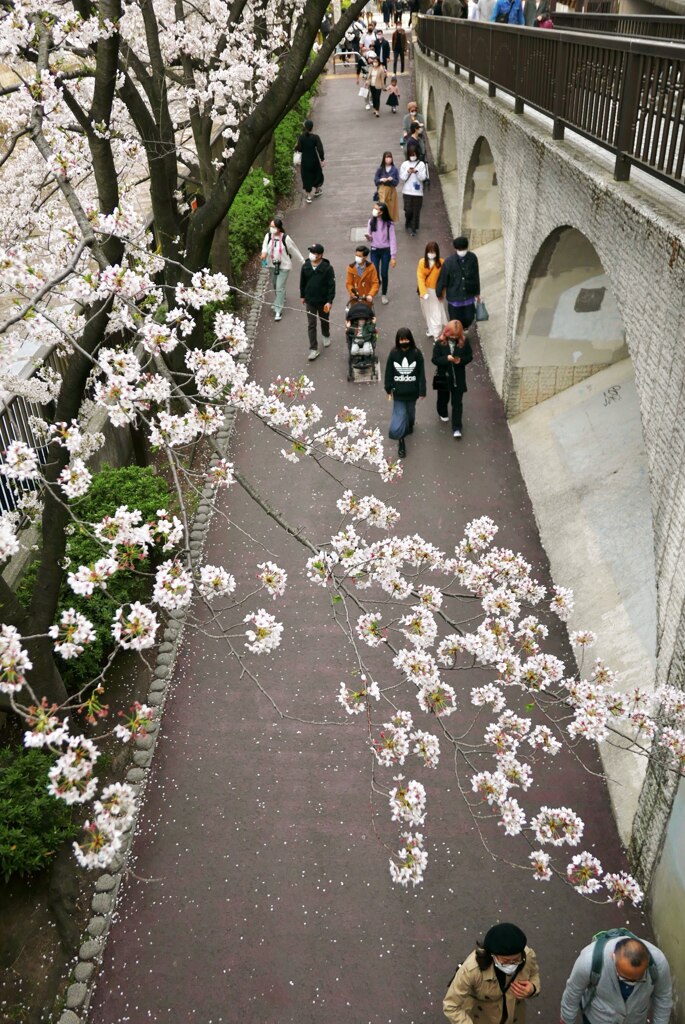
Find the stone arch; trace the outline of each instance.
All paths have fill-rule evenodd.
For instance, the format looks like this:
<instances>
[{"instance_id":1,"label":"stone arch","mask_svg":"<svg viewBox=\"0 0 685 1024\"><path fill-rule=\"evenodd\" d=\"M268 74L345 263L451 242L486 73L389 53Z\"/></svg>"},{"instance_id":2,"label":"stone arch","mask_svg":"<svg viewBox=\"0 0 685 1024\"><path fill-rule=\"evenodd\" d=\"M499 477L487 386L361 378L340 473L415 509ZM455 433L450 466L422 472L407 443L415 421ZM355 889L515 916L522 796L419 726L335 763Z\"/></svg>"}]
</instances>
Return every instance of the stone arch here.
<instances>
[{"instance_id":1,"label":"stone arch","mask_svg":"<svg viewBox=\"0 0 685 1024\"><path fill-rule=\"evenodd\" d=\"M432 85L429 90L426 107L426 130L429 132L433 132L437 131L437 123L435 97Z\"/></svg>"},{"instance_id":2,"label":"stone arch","mask_svg":"<svg viewBox=\"0 0 685 1024\"><path fill-rule=\"evenodd\" d=\"M474 146L466 174L462 218L462 232L469 237L471 248L476 248L502 236L502 223L499 186L495 162L490 145L484 136L480 136Z\"/></svg>"},{"instance_id":3,"label":"stone arch","mask_svg":"<svg viewBox=\"0 0 685 1024\"><path fill-rule=\"evenodd\" d=\"M516 324L516 337L513 363L518 369L518 413L627 357L626 332L611 283L594 245L581 231L567 224L553 230L542 243L529 272Z\"/></svg>"},{"instance_id":4,"label":"stone arch","mask_svg":"<svg viewBox=\"0 0 685 1024\"><path fill-rule=\"evenodd\" d=\"M445 108L442 121L442 128L439 134L439 144L436 163L440 173L444 174L456 171L457 167L457 154L455 120L451 105L448 103Z\"/></svg>"}]
</instances>

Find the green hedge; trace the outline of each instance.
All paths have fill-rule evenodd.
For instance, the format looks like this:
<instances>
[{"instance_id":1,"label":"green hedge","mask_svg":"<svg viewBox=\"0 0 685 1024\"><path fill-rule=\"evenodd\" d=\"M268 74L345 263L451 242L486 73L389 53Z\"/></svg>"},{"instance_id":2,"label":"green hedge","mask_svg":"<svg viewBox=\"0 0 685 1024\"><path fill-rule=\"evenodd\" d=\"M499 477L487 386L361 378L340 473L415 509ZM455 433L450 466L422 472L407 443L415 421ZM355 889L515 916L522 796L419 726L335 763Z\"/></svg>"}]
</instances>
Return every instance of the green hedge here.
<instances>
[{"instance_id":1,"label":"green hedge","mask_svg":"<svg viewBox=\"0 0 685 1024\"><path fill-rule=\"evenodd\" d=\"M232 272L236 281L240 281L244 267L252 255L260 249L262 240L272 216L275 204L275 191L270 177L260 168L254 168L247 175L234 199L229 212L229 248ZM268 184L263 184L268 176Z\"/></svg>"},{"instance_id":2,"label":"green hedge","mask_svg":"<svg viewBox=\"0 0 685 1024\"><path fill-rule=\"evenodd\" d=\"M60 671L67 690L73 694L98 674L114 646L111 630L112 619L118 605L138 600L145 601L151 592L151 578L130 570L120 570L112 576L105 591L98 589L88 598L74 594L64 577L55 622L66 608L73 607L92 622L96 633L95 641L86 646L81 656L67 660L57 657ZM90 489L84 497L73 503L75 514L86 523L100 521L104 516L114 514L119 505L142 511L142 523L155 519L157 510L163 508L173 512L175 503L166 481L148 468L127 466L118 468L105 467L94 475ZM78 526L68 538L66 554L70 569L93 563L103 556L102 547L89 536L86 529ZM36 577L38 562L34 562L28 569L20 585L17 596L28 607ZM151 564L148 559L137 566L140 572L150 572Z\"/></svg>"},{"instance_id":3,"label":"green hedge","mask_svg":"<svg viewBox=\"0 0 685 1024\"><path fill-rule=\"evenodd\" d=\"M55 799L47 792L48 772L56 757L42 750L5 747L0 749L0 871L6 883L12 875L26 876L44 869L65 840L75 837L79 830L72 817L72 811L63 801Z\"/></svg>"}]
</instances>

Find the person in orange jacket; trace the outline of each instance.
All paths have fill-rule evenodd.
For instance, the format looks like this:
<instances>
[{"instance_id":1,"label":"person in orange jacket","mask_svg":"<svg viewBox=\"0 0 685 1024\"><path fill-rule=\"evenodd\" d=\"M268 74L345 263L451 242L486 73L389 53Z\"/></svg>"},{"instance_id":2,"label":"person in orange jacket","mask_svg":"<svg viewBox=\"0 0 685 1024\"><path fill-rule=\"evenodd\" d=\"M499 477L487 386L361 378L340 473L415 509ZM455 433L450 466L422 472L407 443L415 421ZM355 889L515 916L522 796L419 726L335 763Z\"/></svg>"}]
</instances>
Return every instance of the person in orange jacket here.
<instances>
[{"instance_id":1,"label":"person in orange jacket","mask_svg":"<svg viewBox=\"0 0 685 1024\"><path fill-rule=\"evenodd\" d=\"M378 293L380 284L376 268L369 260L369 247L360 244L355 251L355 260L347 267L346 286L350 303L363 301L372 306L374 297Z\"/></svg>"}]
</instances>

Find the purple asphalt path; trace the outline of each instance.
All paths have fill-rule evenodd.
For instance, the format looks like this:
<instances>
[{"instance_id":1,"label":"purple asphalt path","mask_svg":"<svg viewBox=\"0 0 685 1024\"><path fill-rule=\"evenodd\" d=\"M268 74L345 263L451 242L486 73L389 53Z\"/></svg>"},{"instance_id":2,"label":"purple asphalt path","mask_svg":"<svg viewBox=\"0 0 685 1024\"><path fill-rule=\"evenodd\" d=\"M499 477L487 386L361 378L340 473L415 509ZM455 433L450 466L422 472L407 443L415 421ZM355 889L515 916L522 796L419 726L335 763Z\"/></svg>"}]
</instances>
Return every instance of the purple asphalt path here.
<instances>
[{"instance_id":1,"label":"purple asphalt path","mask_svg":"<svg viewBox=\"0 0 685 1024\"><path fill-rule=\"evenodd\" d=\"M95 1024L161 1022L216 1024L411 1024L442 1020L441 999L456 965L491 923L510 919L522 925L541 962L544 994L529 1006L529 1020L556 1024L562 986L577 952L597 929L628 923L644 932L646 926L624 909L592 905L556 882L541 888L530 876L488 856L461 801L448 754L429 780L429 861L426 884L409 892L391 885L386 853L374 836L370 811L370 758L361 722L347 720L335 699L341 680L351 680L349 654L322 592L309 586L302 569L306 555L236 488L223 510L250 538L217 516L212 523L207 555L249 582L256 563L272 557L290 573L287 601L274 607L286 626L282 647L273 657L250 660L265 691L293 718L282 720L252 681L241 674L220 643L198 633L185 635L134 849L136 876L124 885L89 1019ZM543 582L550 580L529 500L518 468L502 409L478 350L469 374L464 440L457 442L437 417L432 396L420 405L402 481L386 486L373 479L368 488L400 509L403 532L418 531L444 549L458 542L464 525L475 515L489 514L501 525L500 542L523 552ZM352 230L364 225L371 210L372 174L384 148L399 153L400 119L383 106L380 121L363 111L353 76L327 80L313 117L326 147L325 196L290 212L285 225L302 250L315 240L324 243L343 292L345 265L353 258ZM306 370L317 383L316 399L329 417L345 403L365 405L371 422L386 427L389 409L381 385L347 383L340 296L334 307L333 345L308 365L306 330L294 272L287 288L291 307L276 325L265 307L252 366L259 382ZM264 494L315 541L321 541L338 526L333 504L339 492L319 471L283 462L272 437L242 419L238 425L231 456ZM414 268L427 240L437 239L444 253L451 251L447 220L435 170L418 239L399 232L399 264L391 274L389 306L378 306L382 361L398 326L410 325L430 358L416 295ZM570 759L540 780L534 794L542 802L574 805L585 816L589 846L616 869L623 864L605 788ZM394 845L396 834L381 803L377 823L384 838ZM494 828L488 833L498 854L516 855ZM549 638L552 652L568 654L561 627ZM410 97L410 78L400 78L403 105Z\"/></svg>"}]
</instances>

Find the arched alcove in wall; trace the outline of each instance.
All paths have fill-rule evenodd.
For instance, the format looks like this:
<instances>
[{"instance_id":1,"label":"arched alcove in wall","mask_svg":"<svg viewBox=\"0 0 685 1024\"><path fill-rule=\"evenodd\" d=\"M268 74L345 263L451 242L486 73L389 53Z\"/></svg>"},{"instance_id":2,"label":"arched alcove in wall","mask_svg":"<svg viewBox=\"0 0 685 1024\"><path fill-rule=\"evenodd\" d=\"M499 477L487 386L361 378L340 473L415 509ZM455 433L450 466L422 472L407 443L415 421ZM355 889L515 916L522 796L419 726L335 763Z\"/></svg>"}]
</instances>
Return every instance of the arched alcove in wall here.
<instances>
[{"instance_id":1,"label":"arched alcove in wall","mask_svg":"<svg viewBox=\"0 0 685 1024\"><path fill-rule=\"evenodd\" d=\"M429 132L437 132L437 124L435 99L432 87L429 90L425 114L426 118L426 130Z\"/></svg>"},{"instance_id":2,"label":"arched alcove in wall","mask_svg":"<svg viewBox=\"0 0 685 1024\"><path fill-rule=\"evenodd\" d=\"M440 175L444 201L450 222L455 231L459 229L460 217L457 163L457 145L454 113L449 102L445 108L437 144L436 164ZM436 146L432 141L431 146Z\"/></svg>"},{"instance_id":3,"label":"arched alcove in wall","mask_svg":"<svg viewBox=\"0 0 685 1024\"><path fill-rule=\"evenodd\" d=\"M475 144L469 163L465 184L462 219L462 232L468 236L471 248L476 248L502 236L502 227L498 181L494 158L489 143L482 135Z\"/></svg>"},{"instance_id":4,"label":"arched alcove in wall","mask_svg":"<svg viewBox=\"0 0 685 1024\"><path fill-rule=\"evenodd\" d=\"M561 226L553 231L542 244L531 266L517 321L515 364L519 367L537 371L551 367L564 370L552 394L628 356L625 329L610 282L594 247L583 233L571 226Z\"/></svg>"},{"instance_id":5,"label":"arched alcove in wall","mask_svg":"<svg viewBox=\"0 0 685 1024\"><path fill-rule=\"evenodd\" d=\"M570 629L588 627L599 635L591 658L599 657L617 673L616 688L628 693L635 686L651 688L656 672L656 578L649 467L634 367L610 277L589 237L568 224L557 228L544 239L530 268L516 325L515 348L507 365L506 401L515 447L556 583L572 588L576 602ZM644 761L612 744L601 747L606 775L621 782L612 794L616 819L624 842L629 838L641 788Z\"/></svg>"}]
</instances>

